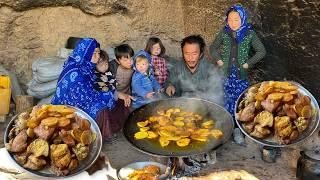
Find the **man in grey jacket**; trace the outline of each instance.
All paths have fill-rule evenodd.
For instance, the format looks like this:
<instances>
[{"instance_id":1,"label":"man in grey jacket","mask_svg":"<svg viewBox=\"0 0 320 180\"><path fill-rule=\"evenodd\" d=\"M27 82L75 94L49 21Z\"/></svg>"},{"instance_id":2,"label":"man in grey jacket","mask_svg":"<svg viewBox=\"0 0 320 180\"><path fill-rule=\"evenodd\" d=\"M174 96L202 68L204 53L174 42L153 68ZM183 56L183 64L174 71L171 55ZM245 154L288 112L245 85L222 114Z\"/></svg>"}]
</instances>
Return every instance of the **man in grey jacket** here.
<instances>
[{"instance_id":1,"label":"man in grey jacket","mask_svg":"<svg viewBox=\"0 0 320 180\"><path fill-rule=\"evenodd\" d=\"M218 73L218 69L211 63L206 60L203 56L205 47L205 43L203 39L200 35L192 35L183 39L181 43L181 47L183 58L183 60L179 61L175 64L175 67L171 69L169 78L166 83L166 94L171 97L171 96L182 97L180 96L189 97L197 97L209 100L219 104L222 104L223 97L222 76Z\"/></svg>"}]
</instances>

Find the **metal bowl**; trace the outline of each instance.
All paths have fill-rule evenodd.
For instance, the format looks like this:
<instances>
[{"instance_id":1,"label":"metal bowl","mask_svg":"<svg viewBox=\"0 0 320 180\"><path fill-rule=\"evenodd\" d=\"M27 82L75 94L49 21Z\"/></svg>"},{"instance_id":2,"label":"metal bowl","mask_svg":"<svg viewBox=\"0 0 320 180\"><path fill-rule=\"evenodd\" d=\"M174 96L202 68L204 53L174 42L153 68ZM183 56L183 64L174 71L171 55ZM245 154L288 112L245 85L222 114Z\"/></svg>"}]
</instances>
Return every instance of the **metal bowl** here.
<instances>
[{"instance_id":1,"label":"metal bowl","mask_svg":"<svg viewBox=\"0 0 320 180\"><path fill-rule=\"evenodd\" d=\"M38 171L25 168L17 162L14 158L12 153L8 151L9 154L15 163L26 171L34 175L42 177L62 178L69 177L76 175L84 171L88 168L95 162L99 155L101 151L102 147L102 138L100 130L98 126L94 120L86 113L80 109L72 106L67 105L65 106L73 108L77 111L76 112L77 115L90 121L91 125L91 131L95 133L96 133L96 139L90 146L90 152L86 158L86 159L80 161L79 165L76 169L72 171L66 176L58 176L52 172L50 170L48 166L43 169ZM4 143L8 143L9 139L8 135L11 129L13 128L15 120L18 118L19 114L16 114L11 120L7 126L6 129L4 137ZM32 110L32 108L26 111L30 113Z\"/></svg>"},{"instance_id":2,"label":"metal bowl","mask_svg":"<svg viewBox=\"0 0 320 180\"><path fill-rule=\"evenodd\" d=\"M167 99L164 99L152 102L132 112L129 117L126 121L123 128L123 133L128 142L135 148L140 151L147 154L165 157L176 157L187 156L206 153L213 149L214 149L223 144L231 137L232 131L234 127L234 123L231 114L222 107L212 102L206 100L193 98L171 98ZM139 129L136 124L138 121L143 121L147 118L156 114L159 109L168 109L171 108L180 108L187 111L195 112L206 118L215 119L215 127L223 132L223 138L219 139L211 138L206 142L199 142L195 141L191 142L188 146L184 147L178 147L175 143L171 143L165 147L161 147L157 140L155 141L147 139L137 140L134 138L134 134L139 131Z\"/></svg>"},{"instance_id":3,"label":"metal bowl","mask_svg":"<svg viewBox=\"0 0 320 180\"><path fill-rule=\"evenodd\" d=\"M316 130L319 124L319 106L316 100L312 94L300 84L296 82L290 81L290 82L298 87L299 92L310 97L311 99L311 104L314 109L315 109L315 113L311 119L307 129L301 134L299 136L296 140L294 140L289 144L281 144L273 137L271 137L264 139L257 138L250 135L245 131L243 127L241 122L239 122L236 118L236 122L238 126L245 135L254 141L265 146L276 147L285 147L297 144L302 142L307 138L311 136ZM236 102L235 108L236 107L235 114L236 116L236 114L239 110L238 111L239 104L246 94L250 87L249 87L240 95ZM258 87L262 84L261 83L257 83L257 84L251 86L251 87L255 86Z\"/></svg>"}]
</instances>

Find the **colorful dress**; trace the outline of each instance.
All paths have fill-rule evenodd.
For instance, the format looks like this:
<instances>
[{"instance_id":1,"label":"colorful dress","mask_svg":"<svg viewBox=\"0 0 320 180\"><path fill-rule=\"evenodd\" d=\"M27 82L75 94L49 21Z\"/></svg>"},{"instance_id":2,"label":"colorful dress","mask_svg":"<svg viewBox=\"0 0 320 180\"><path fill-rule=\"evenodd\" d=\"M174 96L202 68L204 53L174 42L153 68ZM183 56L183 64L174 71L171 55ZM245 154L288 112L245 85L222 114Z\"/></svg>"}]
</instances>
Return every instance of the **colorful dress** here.
<instances>
[{"instance_id":1,"label":"colorful dress","mask_svg":"<svg viewBox=\"0 0 320 180\"><path fill-rule=\"evenodd\" d=\"M66 62L65 62L63 70L59 77L55 94L52 100L52 104L65 104L74 106L80 108L88 114L94 119L95 119L101 131L103 138L111 138L112 134L118 132L127 118L129 114L128 108L125 108L123 103L115 100L115 90L105 92L94 90L94 84L97 80L97 77L94 73L96 66L97 65L91 62L93 53L98 44L96 40L89 38L85 38L79 42L77 46Z\"/></svg>"},{"instance_id":2,"label":"colorful dress","mask_svg":"<svg viewBox=\"0 0 320 180\"><path fill-rule=\"evenodd\" d=\"M155 99L150 99L146 98L146 95L151 92L155 92L154 96L160 90L160 86L153 74L151 63L151 58L149 54L145 51L140 50L134 57L134 69L135 71L132 78L132 84L131 82L132 91L132 95L135 99L132 103L132 107L135 109L140 107L154 100ZM136 71L135 63L136 57L141 55L145 56L148 59L149 63L149 69L147 73L145 74L142 73L137 70Z\"/></svg>"},{"instance_id":3,"label":"colorful dress","mask_svg":"<svg viewBox=\"0 0 320 180\"><path fill-rule=\"evenodd\" d=\"M154 70L159 72L159 74L155 75L155 77L157 81L163 89L165 83L168 78L168 71L166 61L163 57L153 56L152 57L152 66Z\"/></svg>"},{"instance_id":4,"label":"colorful dress","mask_svg":"<svg viewBox=\"0 0 320 180\"><path fill-rule=\"evenodd\" d=\"M228 21L227 18L229 13L234 10L238 12L240 16L241 20L241 27L236 31L232 31L228 24L224 28L222 31L220 31L214 41L210 47L210 51L212 56L217 60L222 60L224 64L221 68L225 76L224 85L224 107L234 116L235 112L234 111L236 101L239 96L249 85L247 72L249 71L242 66L247 63L249 67L251 67L265 56L266 52L264 47L257 35L253 30L252 26L247 23L247 16L244 8L238 5L234 5L227 11L226 18L226 22ZM251 46L255 50L255 54L249 58L249 53ZM221 46L222 48L220 52Z\"/></svg>"},{"instance_id":5,"label":"colorful dress","mask_svg":"<svg viewBox=\"0 0 320 180\"><path fill-rule=\"evenodd\" d=\"M95 119L100 109L106 108L111 109L115 107L114 91L103 92L101 91L96 91L94 88L94 83L97 78L94 73L96 64L92 63L91 60L94 51L97 46L97 41L93 39L88 38L81 40L77 46L67 60L64 65L63 70L59 77L55 94L52 100L52 104L66 104L78 107Z\"/></svg>"}]
</instances>

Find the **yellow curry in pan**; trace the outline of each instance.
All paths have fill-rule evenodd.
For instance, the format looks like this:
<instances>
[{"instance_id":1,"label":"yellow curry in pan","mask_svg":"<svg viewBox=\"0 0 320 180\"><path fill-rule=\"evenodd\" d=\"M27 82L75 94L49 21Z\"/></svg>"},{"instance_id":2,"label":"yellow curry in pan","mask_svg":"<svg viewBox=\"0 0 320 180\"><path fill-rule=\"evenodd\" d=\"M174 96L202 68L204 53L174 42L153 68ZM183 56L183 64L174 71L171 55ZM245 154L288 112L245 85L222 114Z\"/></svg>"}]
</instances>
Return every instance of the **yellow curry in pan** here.
<instances>
[{"instance_id":1,"label":"yellow curry in pan","mask_svg":"<svg viewBox=\"0 0 320 180\"><path fill-rule=\"evenodd\" d=\"M135 140L148 139L155 141L158 141L161 147L167 147L170 143L174 143L180 147L185 147L189 145L192 141L197 141L204 142L208 141L210 136L216 139L219 139L223 137L223 133L220 129L215 129L215 121L212 119L207 119L196 113L192 112L184 111L179 108L169 108L171 109L161 110L157 111L157 114L143 121L137 122L137 126L139 131L134 134Z\"/></svg>"}]
</instances>

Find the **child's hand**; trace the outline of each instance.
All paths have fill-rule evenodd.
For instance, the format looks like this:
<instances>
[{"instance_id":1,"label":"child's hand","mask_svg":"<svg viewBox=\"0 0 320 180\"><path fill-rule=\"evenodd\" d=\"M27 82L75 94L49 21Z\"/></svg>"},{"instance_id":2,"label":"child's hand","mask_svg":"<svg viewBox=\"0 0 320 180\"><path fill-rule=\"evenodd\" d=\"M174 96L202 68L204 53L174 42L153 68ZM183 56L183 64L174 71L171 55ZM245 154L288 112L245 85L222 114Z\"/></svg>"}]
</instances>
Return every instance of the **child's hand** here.
<instances>
[{"instance_id":1,"label":"child's hand","mask_svg":"<svg viewBox=\"0 0 320 180\"><path fill-rule=\"evenodd\" d=\"M160 75L160 71L159 70L155 70L155 75Z\"/></svg>"},{"instance_id":2,"label":"child's hand","mask_svg":"<svg viewBox=\"0 0 320 180\"><path fill-rule=\"evenodd\" d=\"M248 69L249 66L246 62L244 65L243 63L243 68L246 69Z\"/></svg>"},{"instance_id":3,"label":"child's hand","mask_svg":"<svg viewBox=\"0 0 320 180\"><path fill-rule=\"evenodd\" d=\"M153 96L154 92L149 92L151 93L147 93L146 97L147 99L151 99Z\"/></svg>"},{"instance_id":4,"label":"child's hand","mask_svg":"<svg viewBox=\"0 0 320 180\"><path fill-rule=\"evenodd\" d=\"M220 67L224 65L224 62L222 60L218 60L217 63L218 66Z\"/></svg>"}]
</instances>

